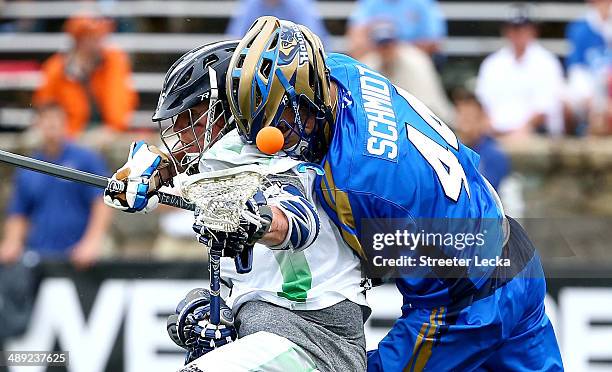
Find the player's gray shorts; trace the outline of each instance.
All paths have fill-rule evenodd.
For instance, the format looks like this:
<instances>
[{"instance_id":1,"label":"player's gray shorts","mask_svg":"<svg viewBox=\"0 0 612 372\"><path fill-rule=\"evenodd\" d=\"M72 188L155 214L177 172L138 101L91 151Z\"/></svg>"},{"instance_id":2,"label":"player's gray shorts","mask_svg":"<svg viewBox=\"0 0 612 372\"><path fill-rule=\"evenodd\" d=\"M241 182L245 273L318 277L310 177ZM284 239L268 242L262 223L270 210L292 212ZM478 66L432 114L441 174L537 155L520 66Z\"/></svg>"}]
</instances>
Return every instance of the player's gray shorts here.
<instances>
[{"instance_id":1,"label":"player's gray shorts","mask_svg":"<svg viewBox=\"0 0 612 372\"><path fill-rule=\"evenodd\" d=\"M316 363L318 369L323 372L357 372L366 370L366 358L362 311L360 306L352 302L345 300L333 306L319 310L307 311L294 311L268 303L259 301L250 301L243 304L236 315L236 322L239 338L261 331L273 333L288 339L302 348L311 356Z\"/></svg>"}]
</instances>

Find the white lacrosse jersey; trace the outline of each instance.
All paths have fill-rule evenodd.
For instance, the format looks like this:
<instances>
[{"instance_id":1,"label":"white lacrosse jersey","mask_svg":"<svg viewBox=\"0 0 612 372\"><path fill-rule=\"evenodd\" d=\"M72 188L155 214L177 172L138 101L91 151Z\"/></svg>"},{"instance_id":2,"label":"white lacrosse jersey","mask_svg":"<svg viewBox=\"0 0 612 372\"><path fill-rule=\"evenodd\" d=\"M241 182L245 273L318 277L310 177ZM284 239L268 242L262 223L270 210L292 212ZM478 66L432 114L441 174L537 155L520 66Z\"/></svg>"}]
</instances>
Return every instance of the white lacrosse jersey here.
<instances>
[{"instance_id":1,"label":"white lacrosse jersey","mask_svg":"<svg viewBox=\"0 0 612 372\"><path fill-rule=\"evenodd\" d=\"M260 152L252 145L244 145L235 129L226 135L204 154L200 166L200 172L224 169L241 165L258 164L269 167L273 174L289 171L300 181L306 191L304 196L315 205L319 213L320 225L319 235L312 245L301 251L285 250L272 250L261 244L256 244L253 249L253 258L252 271L246 274L238 274L235 269L234 259L221 258L221 278L233 286L226 302L235 312L244 303L251 300L263 301L294 310L316 310L328 307L347 299L357 304L367 306L362 284L361 261L344 242L337 228L328 217L316 199L313 187L315 175L312 170L301 173L294 168L301 162L285 157L268 156Z\"/></svg>"}]
</instances>

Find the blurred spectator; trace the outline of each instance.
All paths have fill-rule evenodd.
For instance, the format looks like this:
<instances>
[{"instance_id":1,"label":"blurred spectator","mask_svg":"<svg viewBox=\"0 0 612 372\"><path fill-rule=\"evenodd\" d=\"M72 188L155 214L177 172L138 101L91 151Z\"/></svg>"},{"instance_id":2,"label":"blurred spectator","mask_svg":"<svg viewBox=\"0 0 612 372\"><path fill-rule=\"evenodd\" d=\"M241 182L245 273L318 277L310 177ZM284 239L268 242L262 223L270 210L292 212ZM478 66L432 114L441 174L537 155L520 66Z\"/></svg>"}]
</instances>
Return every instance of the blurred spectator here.
<instances>
[{"instance_id":1,"label":"blurred spectator","mask_svg":"<svg viewBox=\"0 0 612 372\"><path fill-rule=\"evenodd\" d=\"M242 38L255 20L259 17L268 15L275 16L280 19L288 20L306 26L317 35L321 38L322 42L327 45L328 33L318 12L316 2L311 0L242 0L238 10L231 19L226 33L230 36L236 38Z\"/></svg>"},{"instance_id":2,"label":"blurred spectator","mask_svg":"<svg viewBox=\"0 0 612 372\"><path fill-rule=\"evenodd\" d=\"M578 120L583 127L588 121L592 121L590 131L594 133L611 133L609 112L610 110L608 85L612 60L612 52L609 46L612 42L612 0L589 0L588 5L588 11L584 17L567 25L566 36L570 44L570 51L566 60L568 75L570 102Z\"/></svg>"},{"instance_id":3,"label":"blurred spectator","mask_svg":"<svg viewBox=\"0 0 612 372\"><path fill-rule=\"evenodd\" d=\"M556 56L541 46L536 40L537 34L536 26L529 17L525 7L516 7L516 13L503 25L503 34L509 45L487 57L481 65L477 80L476 93L490 119L494 134L518 137L526 136L536 132L560 135L564 131L563 108L563 98L564 80L562 67Z\"/></svg>"},{"instance_id":4,"label":"blurred spectator","mask_svg":"<svg viewBox=\"0 0 612 372\"><path fill-rule=\"evenodd\" d=\"M359 0L355 10L349 20L349 27L347 33L350 54L358 59L362 57L375 46L370 38L372 28L378 23L391 23L399 32L398 36L401 41L408 42L418 46L428 53L431 54L439 50L441 40L446 36L446 23L438 4L432 0Z\"/></svg>"},{"instance_id":5,"label":"blurred spectator","mask_svg":"<svg viewBox=\"0 0 612 372\"><path fill-rule=\"evenodd\" d=\"M13 186L13 193L8 204L7 217L4 229L4 238L0 245L0 262L11 263L18 261L24 250L32 251L46 259L70 259L77 267L84 268L95 262L99 256L110 219L111 210L104 205L101 196L101 190L92 187L21 169L17 169ZM35 128L39 131L41 144L39 150L34 154L34 158L98 174L107 174L104 162L99 155L65 140L66 117L60 105L50 103L39 108L36 119Z\"/></svg>"},{"instance_id":6,"label":"blurred spectator","mask_svg":"<svg viewBox=\"0 0 612 372\"><path fill-rule=\"evenodd\" d=\"M430 56L416 46L400 42L394 24L378 23L372 29L371 39L375 42L375 49L361 60L390 79L392 83L408 91L424 103L437 115L446 122L452 122L453 109L445 94L443 86Z\"/></svg>"},{"instance_id":7,"label":"blurred spectator","mask_svg":"<svg viewBox=\"0 0 612 372\"><path fill-rule=\"evenodd\" d=\"M50 101L59 103L67 114L67 132L69 136L76 137L85 129L88 123L103 123L105 128L119 131L126 130L138 101L137 95L130 84L131 69L128 57L123 51L106 46L104 42L108 33L112 31L112 23L106 19L76 16L67 21L64 27L66 32L72 36L74 43L72 49L65 53L56 53L43 64L43 83L35 92L33 100L36 106Z\"/></svg>"},{"instance_id":8,"label":"blurred spectator","mask_svg":"<svg viewBox=\"0 0 612 372\"><path fill-rule=\"evenodd\" d=\"M500 147L495 139L489 135L490 131L490 124L488 118L476 96L467 90L462 89L454 92L453 97L455 105L456 114L455 119L455 128L462 142L480 155L479 170L497 191L501 183L508 175L510 171L510 162L509 158Z\"/></svg>"}]
</instances>

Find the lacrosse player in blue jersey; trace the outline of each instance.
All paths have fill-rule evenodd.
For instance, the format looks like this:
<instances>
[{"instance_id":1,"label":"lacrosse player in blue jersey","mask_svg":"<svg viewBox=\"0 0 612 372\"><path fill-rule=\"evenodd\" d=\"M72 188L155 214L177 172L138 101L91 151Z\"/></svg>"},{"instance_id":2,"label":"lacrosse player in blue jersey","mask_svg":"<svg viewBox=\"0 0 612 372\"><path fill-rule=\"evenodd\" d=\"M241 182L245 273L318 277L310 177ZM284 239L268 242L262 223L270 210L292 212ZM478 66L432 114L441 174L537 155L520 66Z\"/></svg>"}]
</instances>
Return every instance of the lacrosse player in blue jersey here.
<instances>
[{"instance_id":1,"label":"lacrosse player in blue jersey","mask_svg":"<svg viewBox=\"0 0 612 372\"><path fill-rule=\"evenodd\" d=\"M262 128L275 127L284 135L284 153L292 158L319 164L326 172L314 182L319 202L338 228L344 240L365 263L371 265L374 254L369 228L373 221L401 221L400 225L417 232L424 228L446 226L448 231L486 235L486 245L461 250L448 243L425 244L407 252L417 259L427 258L434 262L414 270L407 268L395 272L396 284L403 297L402 315L376 349L368 354L368 371L457 370L562 370L562 361L553 329L544 311L545 282L539 257L525 232L517 222L506 216L494 190L478 171L479 156L459 142L453 132L423 104L408 93L394 86L383 76L343 54L325 54L319 38L306 27L272 17L262 17L255 22L236 48L227 73L226 89L231 109L244 143L255 144ZM441 270L434 263L461 258L468 265Z\"/></svg>"}]
</instances>

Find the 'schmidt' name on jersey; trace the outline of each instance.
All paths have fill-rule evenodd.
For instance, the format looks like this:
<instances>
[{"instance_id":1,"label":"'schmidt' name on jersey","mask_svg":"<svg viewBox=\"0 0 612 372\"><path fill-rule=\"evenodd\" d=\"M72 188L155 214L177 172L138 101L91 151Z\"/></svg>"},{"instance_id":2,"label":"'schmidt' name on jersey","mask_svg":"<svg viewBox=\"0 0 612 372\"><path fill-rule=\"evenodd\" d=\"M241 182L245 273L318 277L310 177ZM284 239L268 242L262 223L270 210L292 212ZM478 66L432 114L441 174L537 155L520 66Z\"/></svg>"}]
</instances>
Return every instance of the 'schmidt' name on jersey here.
<instances>
[{"instance_id":1,"label":"'schmidt' name on jersey","mask_svg":"<svg viewBox=\"0 0 612 372\"><path fill-rule=\"evenodd\" d=\"M360 75L360 85L364 109L367 114L369 135L366 148L368 153L373 156L393 161L397 161L398 151L398 134L396 118L391 99L391 86L388 81L383 76L376 72L361 66L357 65Z\"/></svg>"}]
</instances>

